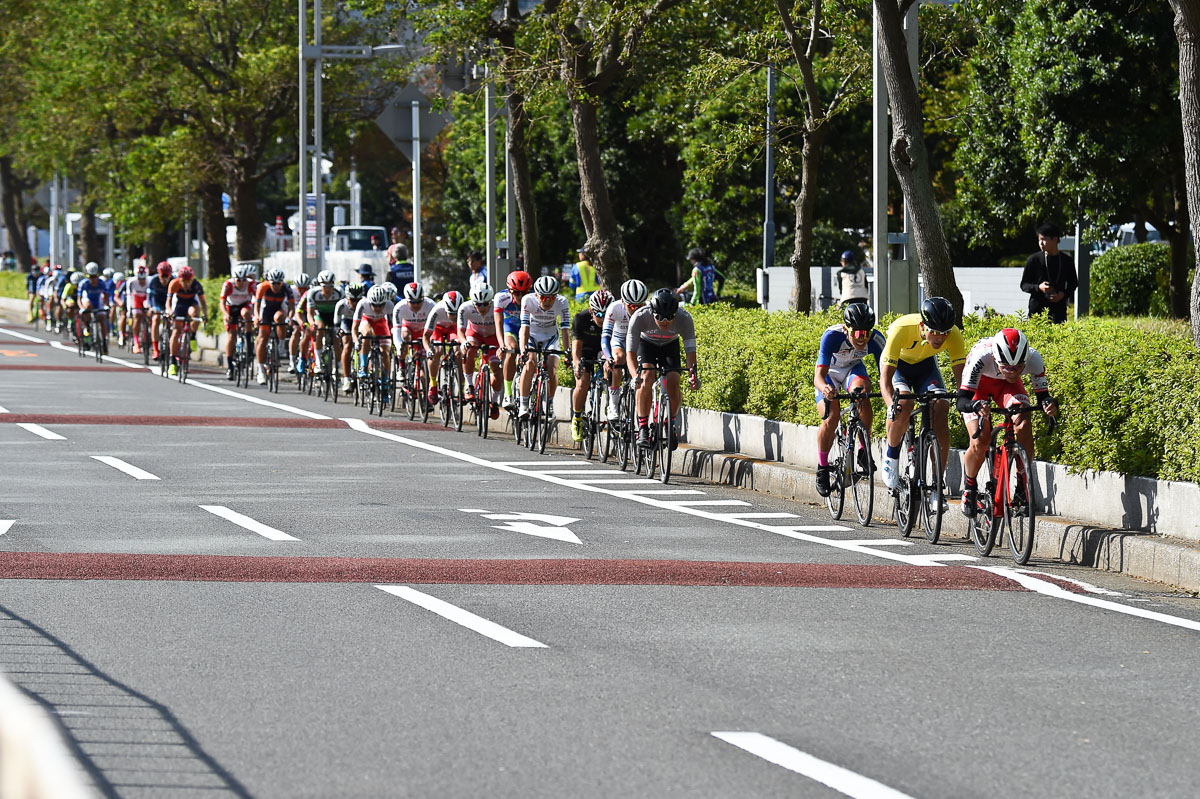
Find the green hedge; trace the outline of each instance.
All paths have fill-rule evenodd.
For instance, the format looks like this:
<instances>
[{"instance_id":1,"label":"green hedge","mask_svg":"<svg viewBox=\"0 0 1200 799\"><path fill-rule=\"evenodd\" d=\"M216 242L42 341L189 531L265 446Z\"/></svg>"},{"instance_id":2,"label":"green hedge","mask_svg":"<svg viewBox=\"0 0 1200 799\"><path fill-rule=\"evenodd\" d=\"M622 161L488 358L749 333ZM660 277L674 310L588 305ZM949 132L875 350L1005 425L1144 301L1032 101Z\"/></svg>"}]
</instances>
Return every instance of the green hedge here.
<instances>
[{"instance_id":1,"label":"green hedge","mask_svg":"<svg viewBox=\"0 0 1200 799\"><path fill-rule=\"evenodd\" d=\"M26 286L26 281L28 273L22 271L12 272L5 271L0 273L0 296L11 298L23 299L27 299Z\"/></svg>"},{"instance_id":2,"label":"green hedge","mask_svg":"<svg viewBox=\"0 0 1200 799\"><path fill-rule=\"evenodd\" d=\"M1169 316L1170 248L1162 243L1147 243L1112 248L1097 257L1090 267L1090 293L1093 311L1100 316L1140 315Z\"/></svg>"}]
</instances>

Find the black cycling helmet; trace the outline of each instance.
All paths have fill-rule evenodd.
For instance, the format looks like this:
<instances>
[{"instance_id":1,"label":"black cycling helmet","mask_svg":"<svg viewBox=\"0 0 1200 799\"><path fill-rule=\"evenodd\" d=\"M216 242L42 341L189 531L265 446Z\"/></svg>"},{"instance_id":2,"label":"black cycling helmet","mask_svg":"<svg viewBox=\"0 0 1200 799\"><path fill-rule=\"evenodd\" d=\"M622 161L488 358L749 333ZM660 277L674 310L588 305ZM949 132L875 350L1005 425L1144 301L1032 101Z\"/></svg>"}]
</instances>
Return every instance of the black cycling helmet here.
<instances>
[{"instance_id":1,"label":"black cycling helmet","mask_svg":"<svg viewBox=\"0 0 1200 799\"><path fill-rule=\"evenodd\" d=\"M921 309L921 318L926 328L936 332L949 332L955 325L955 312L952 304L948 299L941 297L934 297L924 300Z\"/></svg>"},{"instance_id":2,"label":"black cycling helmet","mask_svg":"<svg viewBox=\"0 0 1200 799\"><path fill-rule=\"evenodd\" d=\"M869 330L873 328L876 320L875 314L868 304L861 302L847 303L843 310L843 321L846 327L852 330Z\"/></svg>"},{"instance_id":3,"label":"black cycling helmet","mask_svg":"<svg viewBox=\"0 0 1200 799\"><path fill-rule=\"evenodd\" d=\"M675 293L669 288L659 288L651 297L648 304L654 317L661 320L671 320L676 316L679 305L679 300Z\"/></svg>"}]
</instances>

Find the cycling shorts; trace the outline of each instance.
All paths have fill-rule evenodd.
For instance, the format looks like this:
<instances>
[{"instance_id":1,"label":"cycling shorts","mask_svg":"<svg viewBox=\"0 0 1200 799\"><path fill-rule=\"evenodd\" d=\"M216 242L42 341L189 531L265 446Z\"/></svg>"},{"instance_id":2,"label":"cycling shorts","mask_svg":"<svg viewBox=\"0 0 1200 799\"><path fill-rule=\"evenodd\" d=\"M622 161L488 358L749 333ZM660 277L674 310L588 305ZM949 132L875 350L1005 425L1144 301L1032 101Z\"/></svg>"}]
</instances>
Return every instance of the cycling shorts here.
<instances>
[{"instance_id":1,"label":"cycling shorts","mask_svg":"<svg viewBox=\"0 0 1200 799\"><path fill-rule=\"evenodd\" d=\"M457 330L453 327L449 327L435 326L434 330L430 333L430 342L437 343L444 341L457 341Z\"/></svg>"},{"instance_id":2,"label":"cycling shorts","mask_svg":"<svg viewBox=\"0 0 1200 799\"><path fill-rule=\"evenodd\" d=\"M976 401L989 400L1002 407L1008 407L1014 405L1027 405L1031 404L1023 382L1010 382L999 378L995 378L984 375L979 378L979 382L972 399ZM973 421L978 419L978 414L972 412L963 414L964 419Z\"/></svg>"},{"instance_id":3,"label":"cycling shorts","mask_svg":"<svg viewBox=\"0 0 1200 799\"><path fill-rule=\"evenodd\" d=\"M225 325L227 331L232 331L236 329L240 322L243 310L250 307L250 302L237 305L225 305L229 315L228 320Z\"/></svg>"},{"instance_id":4,"label":"cycling shorts","mask_svg":"<svg viewBox=\"0 0 1200 799\"><path fill-rule=\"evenodd\" d=\"M468 343L477 347L490 347L498 350L500 346L498 339L495 335L481 335L477 330L469 330L467 337ZM495 357L495 352L492 356Z\"/></svg>"},{"instance_id":5,"label":"cycling shorts","mask_svg":"<svg viewBox=\"0 0 1200 799\"><path fill-rule=\"evenodd\" d=\"M367 322L371 330L371 335L378 336L390 336L391 332L391 327L388 319L384 317L375 317L363 316L359 322Z\"/></svg>"},{"instance_id":6,"label":"cycling shorts","mask_svg":"<svg viewBox=\"0 0 1200 799\"><path fill-rule=\"evenodd\" d=\"M661 345L639 338L637 353L637 364L652 367L662 372L668 370L682 371L681 350L680 339L676 338L672 341Z\"/></svg>"},{"instance_id":7,"label":"cycling shorts","mask_svg":"<svg viewBox=\"0 0 1200 799\"><path fill-rule=\"evenodd\" d=\"M897 369L892 378L892 385L894 389L903 393L913 393L917 394L935 391L945 392L945 387L940 370L937 364L936 356L933 356L912 364L902 360L897 364Z\"/></svg>"},{"instance_id":8,"label":"cycling shorts","mask_svg":"<svg viewBox=\"0 0 1200 799\"><path fill-rule=\"evenodd\" d=\"M831 370L826 376L826 382L831 385L839 392L849 392L849 386L857 379L870 380L864 363L859 361L848 370L836 376ZM819 404L824 398L820 391L814 389L815 402ZM844 380L838 380L841 376Z\"/></svg>"},{"instance_id":9,"label":"cycling shorts","mask_svg":"<svg viewBox=\"0 0 1200 799\"><path fill-rule=\"evenodd\" d=\"M527 342L528 349L538 349L536 348L549 349L556 348L559 341L559 331L556 329L550 334L544 338L540 337L531 327Z\"/></svg>"},{"instance_id":10,"label":"cycling shorts","mask_svg":"<svg viewBox=\"0 0 1200 799\"><path fill-rule=\"evenodd\" d=\"M521 325L519 317L511 317L505 316L503 319L503 327L505 335L511 335L515 338L518 338Z\"/></svg>"}]
</instances>

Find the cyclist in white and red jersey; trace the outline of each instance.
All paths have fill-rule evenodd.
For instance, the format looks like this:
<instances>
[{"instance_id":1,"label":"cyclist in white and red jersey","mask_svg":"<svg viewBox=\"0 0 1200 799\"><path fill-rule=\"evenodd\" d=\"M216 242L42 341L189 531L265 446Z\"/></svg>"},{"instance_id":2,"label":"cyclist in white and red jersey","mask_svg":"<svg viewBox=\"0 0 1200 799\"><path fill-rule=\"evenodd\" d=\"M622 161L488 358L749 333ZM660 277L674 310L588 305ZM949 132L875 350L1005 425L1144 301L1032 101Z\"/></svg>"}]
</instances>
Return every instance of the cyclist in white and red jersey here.
<instances>
[{"instance_id":1,"label":"cyclist in white and red jersey","mask_svg":"<svg viewBox=\"0 0 1200 799\"><path fill-rule=\"evenodd\" d=\"M233 266L233 276L224 282L220 294L220 306L227 334L226 349L227 379L233 379L233 363L238 329L240 325L251 325L253 317L252 308L257 287L247 274L254 269L242 264Z\"/></svg>"},{"instance_id":2,"label":"cyclist in white and red jersey","mask_svg":"<svg viewBox=\"0 0 1200 799\"><path fill-rule=\"evenodd\" d=\"M344 298L334 307L334 325L340 337L341 343L342 384L341 389L343 393L351 393L353 382L351 364L353 348L353 323L356 307L365 295L366 289L362 283L354 282L346 286Z\"/></svg>"},{"instance_id":3,"label":"cyclist in white and red jersey","mask_svg":"<svg viewBox=\"0 0 1200 799\"><path fill-rule=\"evenodd\" d=\"M631 279L622 284L620 291L620 301L610 303L604 317L601 338L601 351L605 358L623 367L626 363L625 343L630 317L645 304L648 294L647 286L641 280ZM619 394L623 381L623 368L613 368L610 375L609 398L607 416L610 421L616 421L619 417Z\"/></svg>"},{"instance_id":4,"label":"cyclist in white and red jersey","mask_svg":"<svg viewBox=\"0 0 1200 799\"><path fill-rule=\"evenodd\" d=\"M135 266L134 278L127 281L125 294L127 315L131 322L133 343L132 350L134 354L139 354L141 350L141 336L142 328L146 323L147 304L149 284L148 275L148 270L143 259L138 259L142 262Z\"/></svg>"},{"instance_id":5,"label":"cyclist in white and red jersey","mask_svg":"<svg viewBox=\"0 0 1200 799\"><path fill-rule=\"evenodd\" d=\"M532 294L526 296L522 302L520 342L522 352L528 355L527 367L522 371L519 416L529 415L529 396L537 364L532 350L557 348L569 353L569 335L570 313L569 304L566 298L558 294L559 281L551 275L543 275L534 282ZM546 362L549 375L549 394L552 399L557 387L557 355L550 355Z\"/></svg>"},{"instance_id":6,"label":"cyclist in white and red jersey","mask_svg":"<svg viewBox=\"0 0 1200 799\"><path fill-rule=\"evenodd\" d=\"M485 283L472 286L468 302L461 305L457 317L457 335L462 342L461 349L464 373L465 399L469 404L475 401L474 381L476 353L482 348L492 348L488 355L492 367L490 380L492 396L489 406L489 413L492 419L498 418L501 399L501 375L497 351L499 347L496 322L492 307L493 291L490 285Z\"/></svg>"},{"instance_id":7,"label":"cyclist in white and red jersey","mask_svg":"<svg viewBox=\"0 0 1200 799\"><path fill-rule=\"evenodd\" d=\"M513 382L516 369L521 321L521 306L524 296L531 290L533 281L530 275L522 269L509 274L506 283L507 288L493 297L493 315L495 319L498 336L502 332L505 350L502 368L505 398L504 403L505 407L510 409L515 406L516 400L513 388Z\"/></svg>"},{"instance_id":8,"label":"cyclist in white and red jersey","mask_svg":"<svg viewBox=\"0 0 1200 799\"><path fill-rule=\"evenodd\" d=\"M963 458L964 486L961 509L964 515L973 516L977 507L977 475L989 449L991 432L990 411L992 403L1007 408L1031 404L1022 379L1027 374L1039 405L1050 416L1058 417L1058 404L1050 395L1042 356L1028 344L1026 336L1018 330L1005 327L993 337L980 340L968 353L957 398L957 408L962 414L968 433L969 446ZM1015 416L1014 421L1018 441L1032 459L1034 450L1032 423L1027 412ZM979 436L974 438L975 431L981 428Z\"/></svg>"},{"instance_id":9,"label":"cyclist in white and red jersey","mask_svg":"<svg viewBox=\"0 0 1200 799\"><path fill-rule=\"evenodd\" d=\"M416 282L409 282L403 286L402 293L403 299L396 302L392 318L393 326L392 330L393 340L400 360L403 361L412 347L421 340L426 322L436 303L425 296L422 285Z\"/></svg>"},{"instance_id":10,"label":"cyclist in white and red jersey","mask_svg":"<svg viewBox=\"0 0 1200 799\"><path fill-rule=\"evenodd\" d=\"M441 355L440 349L432 346L443 341L457 342L457 314L463 303L463 295L455 290L444 293L442 300L436 304L427 317L423 332L424 345L429 357L429 387L427 400L430 405L436 404L438 400L437 393Z\"/></svg>"},{"instance_id":11,"label":"cyclist in white and red jersey","mask_svg":"<svg viewBox=\"0 0 1200 799\"><path fill-rule=\"evenodd\" d=\"M356 307L352 326L355 346L359 351L359 361L358 376L360 380L367 376L367 361L368 355L365 348L361 346L361 337L366 336L376 336L384 338L380 343L383 354L381 361L381 367L385 380L390 373L391 363L391 327L390 320L394 307L383 286L373 286L367 293L367 297L360 301Z\"/></svg>"}]
</instances>

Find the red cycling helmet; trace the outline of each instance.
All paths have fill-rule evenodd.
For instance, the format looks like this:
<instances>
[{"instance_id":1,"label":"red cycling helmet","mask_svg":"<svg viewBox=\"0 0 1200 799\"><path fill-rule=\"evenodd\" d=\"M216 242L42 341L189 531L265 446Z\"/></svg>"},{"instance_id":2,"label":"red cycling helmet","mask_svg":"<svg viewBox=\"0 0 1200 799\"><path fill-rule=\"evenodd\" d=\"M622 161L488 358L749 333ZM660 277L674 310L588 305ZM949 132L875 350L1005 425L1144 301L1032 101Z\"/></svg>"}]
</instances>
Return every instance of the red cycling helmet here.
<instances>
[{"instance_id":1,"label":"red cycling helmet","mask_svg":"<svg viewBox=\"0 0 1200 799\"><path fill-rule=\"evenodd\" d=\"M180 269L178 277L186 283L191 281L194 276L194 270L189 266L184 266Z\"/></svg>"},{"instance_id":2,"label":"red cycling helmet","mask_svg":"<svg viewBox=\"0 0 1200 799\"><path fill-rule=\"evenodd\" d=\"M527 293L531 290L532 284L532 279L528 272L521 270L510 273L507 279L507 287L511 292Z\"/></svg>"},{"instance_id":3,"label":"red cycling helmet","mask_svg":"<svg viewBox=\"0 0 1200 799\"><path fill-rule=\"evenodd\" d=\"M157 266L157 272L161 279L166 279L172 276L172 266L166 261L162 261Z\"/></svg>"}]
</instances>

